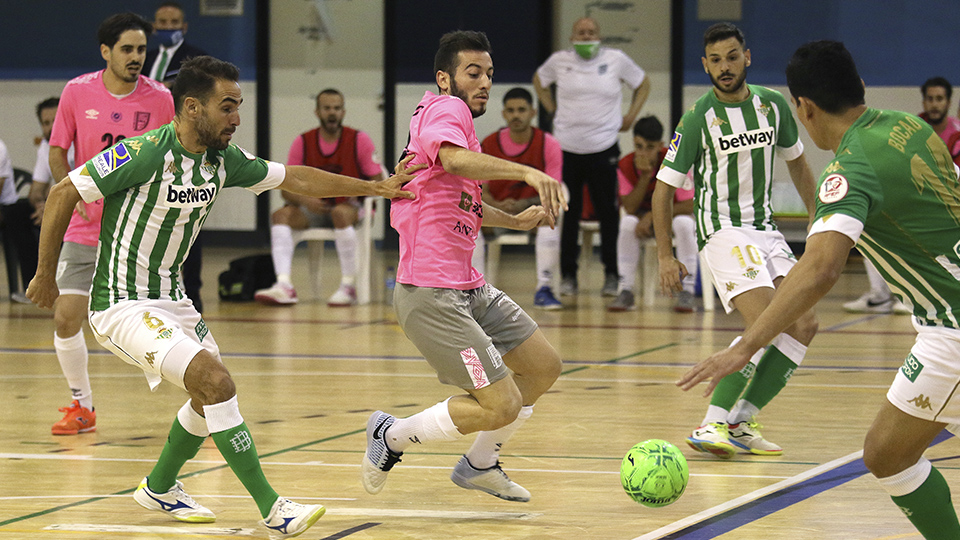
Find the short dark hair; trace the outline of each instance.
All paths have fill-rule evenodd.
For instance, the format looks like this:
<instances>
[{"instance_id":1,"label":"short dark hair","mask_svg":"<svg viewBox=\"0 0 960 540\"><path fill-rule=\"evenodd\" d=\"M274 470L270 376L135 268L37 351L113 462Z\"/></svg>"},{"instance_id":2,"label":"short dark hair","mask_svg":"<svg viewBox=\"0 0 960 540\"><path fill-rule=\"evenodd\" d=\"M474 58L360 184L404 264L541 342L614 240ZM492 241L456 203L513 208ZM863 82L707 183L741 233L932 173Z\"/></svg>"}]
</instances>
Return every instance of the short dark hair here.
<instances>
[{"instance_id":1,"label":"short dark hair","mask_svg":"<svg viewBox=\"0 0 960 540\"><path fill-rule=\"evenodd\" d=\"M933 87L942 87L946 90L946 95L948 102L952 97L952 85L943 77L938 76L928 79L921 87L922 94L925 98L928 88Z\"/></svg>"},{"instance_id":2,"label":"short dark hair","mask_svg":"<svg viewBox=\"0 0 960 540\"><path fill-rule=\"evenodd\" d=\"M434 73L442 71L453 76L459 63L458 54L462 51L480 51L492 54L491 45L485 33L476 31L454 31L443 35L440 39L438 51L435 56Z\"/></svg>"},{"instance_id":3,"label":"short dark hair","mask_svg":"<svg viewBox=\"0 0 960 540\"><path fill-rule=\"evenodd\" d=\"M184 101L188 97L194 97L202 103L207 103L215 88L217 80L226 80L235 82L239 81L239 69L231 63L208 56L198 56L190 59L181 64L181 67L171 87L171 91L175 106L175 114L180 114Z\"/></svg>"},{"instance_id":4,"label":"short dark hair","mask_svg":"<svg viewBox=\"0 0 960 540\"><path fill-rule=\"evenodd\" d=\"M171 7L179 10L180 12L186 14L182 6L179 2L173 1L165 1L157 6L156 11L166 7Z\"/></svg>"},{"instance_id":5,"label":"short dark hair","mask_svg":"<svg viewBox=\"0 0 960 540\"><path fill-rule=\"evenodd\" d=\"M57 108L60 100L59 97L50 97L37 104L36 109L36 114L39 120L41 116L42 110L50 108Z\"/></svg>"},{"instance_id":6,"label":"short dark hair","mask_svg":"<svg viewBox=\"0 0 960 540\"><path fill-rule=\"evenodd\" d=\"M830 114L839 114L851 108L865 104L865 90L853 58L842 42L827 40L809 42L797 49L793 55L786 69L787 85L792 96L796 99L803 97L809 99L821 109Z\"/></svg>"},{"instance_id":7,"label":"short dark hair","mask_svg":"<svg viewBox=\"0 0 960 540\"><path fill-rule=\"evenodd\" d=\"M119 40L121 35L128 30L142 30L147 37L152 33L153 27L151 23L147 21L139 15L131 12L127 12L113 15L104 20L99 27L97 35L100 44L106 45L110 50Z\"/></svg>"},{"instance_id":8,"label":"short dark hair","mask_svg":"<svg viewBox=\"0 0 960 540\"><path fill-rule=\"evenodd\" d=\"M524 99L532 108L533 104L533 99L532 95L529 91L524 88L520 87L515 87L506 92L503 98L503 102L505 105L507 101L511 99Z\"/></svg>"},{"instance_id":9,"label":"short dark hair","mask_svg":"<svg viewBox=\"0 0 960 540\"><path fill-rule=\"evenodd\" d=\"M639 119L634 126L633 131L634 136L638 136L650 141L661 141L663 136L664 129L662 124L653 114Z\"/></svg>"},{"instance_id":10,"label":"short dark hair","mask_svg":"<svg viewBox=\"0 0 960 540\"><path fill-rule=\"evenodd\" d=\"M711 44L733 37L745 48L745 38L743 33L738 27L731 23L727 22L720 22L709 27L705 32L703 38L704 49Z\"/></svg>"},{"instance_id":11,"label":"short dark hair","mask_svg":"<svg viewBox=\"0 0 960 540\"><path fill-rule=\"evenodd\" d=\"M315 98L316 106L319 107L319 98L324 95L333 95L340 96L341 100L345 101L344 95L338 90L334 88L327 88L320 91Z\"/></svg>"}]
</instances>

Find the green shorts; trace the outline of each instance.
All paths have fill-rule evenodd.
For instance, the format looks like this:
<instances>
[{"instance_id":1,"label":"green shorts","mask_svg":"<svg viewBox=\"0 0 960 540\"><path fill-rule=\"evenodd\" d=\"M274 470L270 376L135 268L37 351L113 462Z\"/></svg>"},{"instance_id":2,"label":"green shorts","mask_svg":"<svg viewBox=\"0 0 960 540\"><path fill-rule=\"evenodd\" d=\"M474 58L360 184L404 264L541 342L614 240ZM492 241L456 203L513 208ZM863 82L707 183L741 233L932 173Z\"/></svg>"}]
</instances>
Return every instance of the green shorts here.
<instances>
[{"instance_id":1,"label":"green shorts","mask_svg":"<svg viewBox=\"0 0 960 540\"><path fill-rule=\"evenodd\" d=\"M437 373L440 381L466 389L480 389L505 377L509 373L501 357L526 341L539 327L511 298L488 283L477 289L463 291L452 289L420 287L398 283L395 295L395 308L401 328Z\"/></svg>"}]
</instances>

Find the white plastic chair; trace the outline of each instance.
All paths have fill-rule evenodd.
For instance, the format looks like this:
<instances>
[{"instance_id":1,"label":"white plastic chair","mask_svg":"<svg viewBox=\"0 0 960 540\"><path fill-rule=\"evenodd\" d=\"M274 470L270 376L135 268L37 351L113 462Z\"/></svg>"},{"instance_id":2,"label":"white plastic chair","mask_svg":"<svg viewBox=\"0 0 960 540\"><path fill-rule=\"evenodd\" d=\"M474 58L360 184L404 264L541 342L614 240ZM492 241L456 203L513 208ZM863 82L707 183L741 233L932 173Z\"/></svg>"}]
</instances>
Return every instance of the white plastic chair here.
<instances>
[{"instance_id":1,"label":"white plastic chair","mask_svg":"<svg viewBox=\"0 0 960 540\"><path fill-rule=\"evenodd\" d=\"M362 216L357 225L356 289L357 295L357 303L361 305L369 304L371 300L371 266L372 248L375 240L383 239L386 208L386 201L383 197L366 196L363 202ZM321 272L326 241L335 239L335 230L331 228L309 228L301 231L294 231L294 243L307 242L310 274L314 299L321 299Z\"/></svg>"}]
</instances>

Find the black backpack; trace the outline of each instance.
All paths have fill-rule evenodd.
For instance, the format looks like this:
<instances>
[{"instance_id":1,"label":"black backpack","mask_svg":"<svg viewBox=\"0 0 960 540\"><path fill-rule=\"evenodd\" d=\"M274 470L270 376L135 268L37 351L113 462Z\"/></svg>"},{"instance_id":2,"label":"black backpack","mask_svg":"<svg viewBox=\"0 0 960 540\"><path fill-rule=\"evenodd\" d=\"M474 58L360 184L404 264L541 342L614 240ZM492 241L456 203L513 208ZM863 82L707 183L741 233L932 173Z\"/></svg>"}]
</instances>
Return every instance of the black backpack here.
<instances>
[{"instance_id":1,"label":"black backpack","mask_svg":"<svg viewBox=\"0 0 960 540\"><path fill-rule=\"evenodd\" d=\"M235 302L252 301L256 290L271 287L276 281L276 277L271 256L266 254L243 257L230 261L228 269L219 275L219 298L223 301L231 301Z\"/></svg>"}]
</instances>

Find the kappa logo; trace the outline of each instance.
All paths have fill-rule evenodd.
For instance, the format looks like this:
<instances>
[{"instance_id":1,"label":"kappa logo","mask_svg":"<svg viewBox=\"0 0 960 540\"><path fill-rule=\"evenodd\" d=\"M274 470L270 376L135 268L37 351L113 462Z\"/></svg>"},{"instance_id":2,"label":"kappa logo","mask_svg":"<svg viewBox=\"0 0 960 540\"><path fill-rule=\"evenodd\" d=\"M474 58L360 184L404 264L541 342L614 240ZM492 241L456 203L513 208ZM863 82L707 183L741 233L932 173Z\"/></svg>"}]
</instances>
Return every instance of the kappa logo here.
<instances>
[{"instance_id":1,"label":"kappa logo","mask_svg":"<svg viewBox=\"0 0 960 540\"><path fill-rule=\"evenodd\" d=\"M930 399L921 394L906 402L913 403L917 407L921 409L928 409L932 410L932 407L929 400Z\"/></svg>"},{"instance_id":2,"label":"kappa logo","mask_svg":"<svg viewBox=\"0 0 960 540\"><path fill-rule=\"evenodd\" d=\"M177 166L172 160L165 169L165 173L169 174L176 175L181 173L180 169Z\"/></svg>"},{"instance_id":3,"label":"kappa logo","mask_svg":"<svg viewBox=\"0 0 960 540\"><path fill-rule=\"evenodd\" d=\"M166 206L172 208L197 208L204 207L212 203L215 198L217 191L217 185L208 183L200 186L168 185L165 201Z\"/></svg>"},{"instance_id":4,"label":"kappa logo","mask_svg":"<svg viewBox=\"0 0 960 540\"><path fill-rule=\"evenodd\" d=\"M124 141L124 144L130 147L134 151L137 156L142 148L142 142L138 140L132 139L128 139Z\"/></svg>"},{"instance_id":5,"label":"kappa logo","mask_svg":"<svg viewBox=\"0 0 960 540\"><path fill-rule=\"evenodd\" d=\"M711 121L710 127L718 127L722 126L727 123L726 121L721 118L717 117L713 117L715 118Z\"/></svg>"},{"instance_id":6,"label":"kappa logo","mask_svg":"<svg viewBox=\"0 0 960 540\"><path fill-rule=\"evenodd\" d=\"M729 292L733 291L735 289L736 285L734 282L727 282L725 286L726 290Z\"/></svg>"},{"instance_id":7,"label":"kappa logo","mask_svg":"<svg viewBox=\"0 0 960 540\"><path fill-rule=\"evenodd\" d=\"M151 352L147 352L145 356L145 359L150 366L153 367L156 359L155 360L155 355L157 351L153 351Z\"/></svg>"},{"instance_id":8,"label":"kappa logo","mask_svg":"<svg viewBox=\"0 0 960 540\"><path fill-rule=\"evenodd\" d=\"M830 174L835 173L844 169L839 163L834 161L829 164L824 170L825 173Z\"/></svg>"},{"instance_id":9,"label":"kappa logo","mask_svg":"<svg viewBox=\"0 0 960 540\"><path fill-rule=\"evenodd\" d=\"M769 128L764 128L728 135L722 135L717 137L715 146L720 154L726 155L769 146L775 145L775 129L771 127Z\"/></svg>"},{"instance_id":10,"label":"kappa logo","mask_svg":"<svg viewBox=\"0 0 960 540\"><path fill-rule=\"evenodd\" d=\"M821 202L828 204L842 200L848 192L849 188L848 181L843 175L837 174L829 174L820 185L818 196Z\"/></svg>"}]
</instances>

